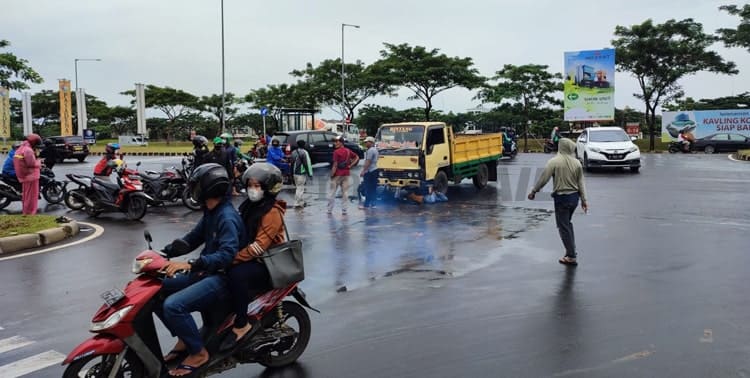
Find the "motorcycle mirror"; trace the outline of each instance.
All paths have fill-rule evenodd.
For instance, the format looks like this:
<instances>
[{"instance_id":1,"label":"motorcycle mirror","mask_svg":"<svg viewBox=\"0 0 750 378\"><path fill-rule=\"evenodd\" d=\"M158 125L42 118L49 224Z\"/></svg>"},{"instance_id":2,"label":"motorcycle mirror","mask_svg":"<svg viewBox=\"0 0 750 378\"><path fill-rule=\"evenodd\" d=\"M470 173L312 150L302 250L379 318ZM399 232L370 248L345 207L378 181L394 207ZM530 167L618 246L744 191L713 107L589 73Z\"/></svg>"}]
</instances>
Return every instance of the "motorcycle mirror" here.
<instances>
[{"instance_id":1,"label":"motorcycle mirror","mask_svg":"<svg viewBox=\"0 0 750 378\"><path fill-rule=\"evenodd\" d=\"M144 233L144 237L147 242L148 248L149 250L152 249L151 244L153 240L151 235L149 231L145 229Z\"/></svg>"},{"instance_id":2,"label":"motorcycle mirror","mask_svg":"<svg viewBox=\"0 0 750 378\"><path fill-rule=\"evenodd\" d=\"M139 160L136 165L138 168L141 164L141 163Z\"/></svg>"},{"instance_id":3,"label":"motorcycle mirror","mask_svg":"<svg viewBox=\"0 0 750 378\"><path fill-rule=\"evenodd\" d=\"M190 252L190 246L185 240L181 239L176 239L171 243L172 247L172 250L175 254L180 255Z\"/></svg>"}]
</instances>

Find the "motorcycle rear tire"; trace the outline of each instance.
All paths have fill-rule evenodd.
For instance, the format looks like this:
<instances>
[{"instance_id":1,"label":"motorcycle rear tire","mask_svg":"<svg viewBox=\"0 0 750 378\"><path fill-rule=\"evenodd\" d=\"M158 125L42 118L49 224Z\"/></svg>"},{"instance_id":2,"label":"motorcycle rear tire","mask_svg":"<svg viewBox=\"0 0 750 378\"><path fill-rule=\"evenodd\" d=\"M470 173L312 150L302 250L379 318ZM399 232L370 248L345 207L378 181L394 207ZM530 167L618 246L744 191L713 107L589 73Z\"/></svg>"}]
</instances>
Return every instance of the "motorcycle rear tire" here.
<instances>
[{"instance_id":1,"label":"motorcycle rear tire","mask_svg":"<svg viewBox=\"0 0 750 378\"><path fill-rule=\"evenodd\" d=\"M86 206L84 206L84 210L87 214L87 215L91 217L95 217L99 216L102 212L102 210L101 210Z\"/></svg>"},{"instance_id":2,"label":"motorcycle rear tire","mask_svg":"<svg viewBox=\"0 0 750 378\"><path fill-rule=\"evenodd\" d=\"M72 193L79 193L82 191L79 189L74 189L64 193L64 201L66 205L72 210L81 210L85 205L83 202L78 200Z\"/></svg>"},{"instance_id":3,"label":"motorcycle rear tire","mask_svg":"<svg viewBox=\"0 0 750 378\"><path fill-rule=\"evenodd\" d=\"M290 301L283 301L281 306L285 323L290 317L295 319L299 327L297 331L297 338L289 350L282 352L276 352L270 353L260 359L259 363L266 367L278 368L292 364L302 355L309 341L311 332L311 323L308 315L306 311L300 304ZM273 327L278 320L276 311L272 311L263 319L262 326L265 328Z\"/></svg>"},{"instance_id":4,"label":"motorcycle rear tire","mask_svg":"<svg viewBox=\"0 0 750 378\"><path fill-rule=\"evenodd\" d=\"M197 201L193 200L190 191L186 188L183 193L182 196L182 200L184 205L188 208L194 211L200 210L201 208L200 204Z\"/></svg>"},{"instance_id":5,"label":"motorcycle rear tire","mask_svg":"<svg viewBox=\"0 0 750 378\"><path fill-rule=\"evenodd\" d=\"M82 376L108 376L112 365L117 357L117 354L105 354L101 355L91 355L75 361L67 367L63 374L63 378L76 378ZM133 352L128 352L123 359L117 376L122 377L129 372L131 377L144 377L146 372L142 363ZM101 359L101 361L92 365L87 368L95 359Z\"/></svg>"},{"instance_id":6,"label":"motorcycle rear tire","mask_svg":"<svg viewBox=\"0 0 750 378\"><path fill-rule=\"evenodd\" d=\"M46 201L50 204L57 204L63 201L65 195L64 186L61 182L55 181L51 181L44 187L42 191L42 195Z\"/></svg>"},{"instance_id":7,"label":"motorcycle rear tire","mask_svg":"<svg viewBox=\"0 0 750 378\"><path fill-rule=\"evenodd\" d=\"M142 197L131 197L128 201L126 212L126 215L129 220L139 220L144 217L147 211L148 204L146 200Z\"/></svg>"},{"instance_id":8,"label":"motorcycle rear tire","mask_svg":"<svg viewBox=\"0 0 750 378\"><path fill-rule=\"evenodd\" d=\"M7 207L12 202L9 198L4 196L0 196L0 210L1 210Z\"/></svg>"}]
</instances>

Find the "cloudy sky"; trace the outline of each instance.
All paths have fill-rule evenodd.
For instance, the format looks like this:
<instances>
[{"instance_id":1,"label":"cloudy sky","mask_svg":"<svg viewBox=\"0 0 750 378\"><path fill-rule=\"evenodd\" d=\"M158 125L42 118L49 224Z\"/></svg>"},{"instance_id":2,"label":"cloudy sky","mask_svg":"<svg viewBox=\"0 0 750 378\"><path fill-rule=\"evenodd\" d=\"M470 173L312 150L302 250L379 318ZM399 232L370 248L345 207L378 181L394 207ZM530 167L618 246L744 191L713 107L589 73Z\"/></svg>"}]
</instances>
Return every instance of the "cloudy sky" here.
<instances>
[{"instance_id":1,"label":"cloudy sky","mask_svg":"<svg viewBox=\"0 0 750 378\"><path fill-rule=\"evenodd\" d=\"M291 70L341 55L341 23L362 25L360 29L347 28L345 34L345 61L361 60L368 64L378 59L383 42L405 43L439 49L450 56L471 57L482 75L491 76L505 64L547 64L553 71L562 72L563 52L610 47L615 25L634 25L650 18L659 23L671 19L695 18L709 33L721 27L736 27L739 19L718 10L719 5L736 3L731 0L605 0L601 1L517 0L450 1L442 0L380 0L376 1L336 0L280 0L268 1L225 0L226 91L242 95L269 84L290 83L294 81L288 74ZM10 51L26 59L46 79L43 84L34 86L31 90L56 89L58 78L74 79L74 58L101 58L103 62L79 62L78 86L112 104L126 104L130 100L118 93L133 88L135 82L180 88L197 95L221 93L221 55L220 0L0 0L3 24L0 38L11 41ZM715 50L736 63L741 73L731 77L702 73L681 81L689 97L708 98L737 94L750 89L750 52L716 45ZM434 105L438 110L460 112L478 105L471 92L455 89L436 96ZM618 73L616 79L616 107L644 108L631 94L638 90L636 81L626 73ZM421 101L406 101L408 93L404 90L398 98L376 98L369 102L398 108L421 107ZM332 111L325 111L323 116L333 116Z\"/></svg>"}]
</instances>

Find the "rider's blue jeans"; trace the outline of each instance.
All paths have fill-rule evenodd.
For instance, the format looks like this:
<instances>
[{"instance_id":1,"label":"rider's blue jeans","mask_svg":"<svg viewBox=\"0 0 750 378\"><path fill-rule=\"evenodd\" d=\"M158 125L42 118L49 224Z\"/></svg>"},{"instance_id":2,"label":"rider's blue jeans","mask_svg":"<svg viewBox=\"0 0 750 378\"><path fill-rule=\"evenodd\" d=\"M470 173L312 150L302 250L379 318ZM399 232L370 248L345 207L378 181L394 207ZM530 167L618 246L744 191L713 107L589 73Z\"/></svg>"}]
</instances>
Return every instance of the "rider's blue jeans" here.
<instances>
[{"instance_id":1,"label":"rider's blue jeans","mask_svg":"<svg viewBox=\"0 0 750 378\"><path fill-rule=\"evenodd\" d=\"M166 278L163 282L162 293L167 296L162 306L154 311L174 337L175 336L185 343L190 354L197 354L203 347L203 342L196 324L190 313L208 309L214 304L228 296L227 280L224 275L203 273L202 275L193 272L189 274L180 274L172 278Z\"/></svg>"}]
</instances>

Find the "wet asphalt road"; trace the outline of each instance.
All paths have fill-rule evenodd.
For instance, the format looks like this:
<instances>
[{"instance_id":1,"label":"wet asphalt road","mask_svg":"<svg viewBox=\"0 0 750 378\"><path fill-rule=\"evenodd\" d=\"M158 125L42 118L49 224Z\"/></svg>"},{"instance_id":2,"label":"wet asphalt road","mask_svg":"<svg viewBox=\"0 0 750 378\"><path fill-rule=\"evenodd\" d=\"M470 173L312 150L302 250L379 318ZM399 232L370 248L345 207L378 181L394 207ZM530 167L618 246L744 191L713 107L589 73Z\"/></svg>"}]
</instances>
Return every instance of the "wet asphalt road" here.
<instances>
[{"instance_id":1,"label":"wet asphalt road","mask_svg":"<svg viewBox=\"0 0 750 378\"><path fill-rule=\"evenodd\" d=\"M555 263L562 250L551 215L552 203L539 194L536 202L522 200L549 155L531 154L500 165L500 182L477 193L469 181L450 189L448 203L421 206L395 202L364 213L351 202L348 215L325 216L325 168L321 168L309 189L312 206L300 211L290 209L286 218L291 232L304 241L307 277L302 286L323 314L312 314L313 333L310 345L297 366L281 371L266 371L250 364L223 374L227 377L278 376L290 377L479 376L750 376L747 316L750 304L744 292L750 263L747 253L750 206L744 198L750 183L750 165L728 161L725 156L645 155L641 173L595 172L587 175L591 212L574 216L581 265L573 270ZM100 224L106 230L102 236L81 246L0 262L0 339L18 336L35 343L0 354L0 367L49 349L65 354L86 337L91 315L100 304L98 293L122 285L133 276L129 272L133 256L143 247L142 231L149 228L159 246L187 231L199 217L180 205L150 210L142 222L127 222L122 214L106 214L94 220L53 205L45 210ZM71 171L90 172L94 161L84 164L67 163L54 168L59 177ZM176 159L142 158L142 169L156 169ZM62 367L50 367L31 374L40 377L61 376ZM20 212L20 204L12 204L8 211Z\"/></svg>"}]
</instances>

